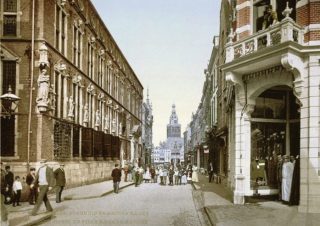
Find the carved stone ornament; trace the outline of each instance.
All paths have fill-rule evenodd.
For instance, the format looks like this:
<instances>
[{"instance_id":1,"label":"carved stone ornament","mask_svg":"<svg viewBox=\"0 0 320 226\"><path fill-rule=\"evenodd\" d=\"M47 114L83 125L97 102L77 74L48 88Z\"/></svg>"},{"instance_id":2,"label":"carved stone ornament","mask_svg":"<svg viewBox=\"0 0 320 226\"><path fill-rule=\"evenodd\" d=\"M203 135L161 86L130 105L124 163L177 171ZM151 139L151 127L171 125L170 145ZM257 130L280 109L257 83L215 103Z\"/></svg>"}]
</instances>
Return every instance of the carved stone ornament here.
<instances>
[{"instance_id":1,"label":"carved stone ornament","mask_svg":"<svg viewBox=\"0 0 320 226\"><path fill-rule=\"evenodd\" d=\"M68 99L68 116L69 118L73 118L74 116L74 108L75 102L74 104L73 96L70 96Z\"/></svg>"},{"instance_id":2,"label":"carved stone ornament","mask_svg":"<svg viewBox=\"0 0 320 226\"><path fill-rule=\"evenodd\" d=\"M82 76L80 75L74 75L72 78L72 82L75 84L80 84L82 80Z\"/></svg>"},{"instance_id":3,"label":"carved stone ornament","mask_svg":"<svg viewBox=\"0 0 320 226\"><path fill-rule=\"evenodd\" d=\"M286 5L286 7L284 11L282 13L283 16L285 16L285 18L289 18L290 15L293 9L291 8L289 8L289 3L287 0Z\"/></svg>"},{"instance_id":4,"label":"carved stone ornament","mask_svg":"<svg viewBox=\"0 0 320 226\"><path fill-rule=\"evenodd\" d=\"M293 90L295 96L299 99L300 99L303 90L304 84L303 75L305 74L305 70L304 65L302 58L292 53L286 53L281 56L281 62L284 67L289 71L293 73L294 77L293 86L294 89Z\"/></svg>"},{"instance_id":5,"label":"carved stone ornament","mask_svg":"<svg viewBox=\"0 0 320 226\"><path fill-rule=\"evenodd\" d=\"M98 100L104 101L104 97L105 97L104 93L100 92L98 95Z\"/></svg>"},{"instance_id":6,"label":"carved stone ornament","mask_svg":"<svg viewBox=\"0 0 320 226\"><path fill-rule=\"evenodd\" d=\"M39 56L40 54L39 61L39 65L42 67L47 67L45 66L49 67L48 54L48 49L44 41L40 46L39 49Z\"/></svg>"},{"instance_id":7,"label":"carved stone ornament","mask_svg":"<svg viewBox=\"0 0 320 226\"><path fill-rule=\"evenodd\" d=\"M107 62L107 66L111 66L112 64L112 60L108 60Z\"/></svg>"},{"instance_id":8,"label":"carved stone ornament","mask_svg":"<svg viewBox=\"0 0 320 226\"><path fill-rule=\"evenodd\" d=\"M60 61L58 62L54 65L54 69L59 72L63 74L65 74L67 68L66 64L65 64Z\"/></svg>"},{"instance_id":9,"label":"carved stone ornament","mask_svg":"<svg viewBox=\"0 0 320 226\"><path fill-rule=\"evenodd\" d=\"M105 54L105 50L104 49L100 49L99 52L99 56L104 56Z\"/></svg>"},{"instance_id":10,"label":"carved stone ornament","mask_svg":"<svg viewBox=\"0 0 320 226\"><path fill-rule=\"evenodd\" d=\"M90 39L90 43L93 44L96 42L96 38L93 36L91 36Z\"/></svg>"},{"instance_id":11,"label":"carved stone ornament","mask_svg":"<svg viewBox=\"0 0 320 226\"><path fill-rule=\"evenodd\" d=\"M63 7L66 5L67 1L68 0L61 0L60 6L61 5Z\"/></svg>"},{"instance_id":12,"label":"carved stone ornament","mask_svg":"<svg viewBox=\"0 0 320 226\"><path fill-rule=\"evenodd\" d=\"M119 110L119 105L115 104L114 106L114 110Z\"/></svg>"},{"instance_id":13,"label":"carved stone ornament","mask_svg":"<svg viewBox=\"0 0 320 226\"><path fill-rule=\"evenodd\" d=\"M104 125L104 129L107 133L109 131L109 127L110 121L108 115L106 114L104 118L105 123Z\"/></svg>"},{"instance_id":14,"label":"carved stone ornament","mask_svg":"<svg viewBox=\"0 0 320 226\"><path fill-rule=\"evenodd\" d=\"M94 91L95 89L93 84L91 83L90 83L87 88L87 92L91 94L95 94Z\"/></svg>"},{"instance_id":15,"label":"carved stone ornament","mask_svg":"<svg viewBox=\"0 0 320 226\"><path fill-rule=\"evenodd\" d=\"M96 111L96 115L95 113L96 117L95 126L98 127L101 125L101 116L100 109L97 109Z\"/></svg>"},{"instance_id":16,"label":"carved stone ornament","mask_svg":"<svg viewBox=\"0 0 320 226\"><path fill-rule=\"evenodd\" d=\"M112 105L112 102L114 102L110 99L108 99L106 103L108 106Z\"/></svg>"}]
</instances>

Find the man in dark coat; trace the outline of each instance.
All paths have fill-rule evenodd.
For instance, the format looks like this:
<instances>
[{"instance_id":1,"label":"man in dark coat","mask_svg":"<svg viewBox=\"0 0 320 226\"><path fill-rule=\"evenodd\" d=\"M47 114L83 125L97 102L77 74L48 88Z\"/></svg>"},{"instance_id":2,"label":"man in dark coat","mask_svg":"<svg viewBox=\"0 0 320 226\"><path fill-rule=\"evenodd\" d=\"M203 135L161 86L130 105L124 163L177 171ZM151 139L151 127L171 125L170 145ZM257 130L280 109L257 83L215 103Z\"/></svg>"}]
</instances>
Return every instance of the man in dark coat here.
<instances>
[{"instance_id":1,"label":"man in dark coat","mask_svg":"<svg viewBox=\"0 0 320 226\"><path fill-rule=\"evenodd\" d=\"M10 170L10 166L6 166L5 169L6 173L5 178L5 184L6 188L5 199L5 204L9 204L12 203L12 193L13 195L12 191L14 179L14 175Z\"/></svg>"},{"instance_id":2,"label":"man in dark coat","mask_svg":"<svg viewBox=\"0 0 320 226\"><path fill-rule=\"evenodd\" d=\"M30 205L34 205L37 199L37 194L38 186L36 185L32 186L32 189L31 186L34 183L36 175L35 174L35 168L31 167L30 170L30 171L26 177L26 183L29 187L30 190L29 195L29 199L28 197L29 203Z\"/></svg>"},{"instance_id":3,"label":"man in dark coat","mask_svg":"<svg viewBox=\"0 0 320 226\"><path fill-rule=\"evenodd\" d=\"M114 191L116 193L118 193L119 188L119 184L121 180L121 169L119 169L118 164L115 164L115 168L112 170L112 174L111 175L113 179Z\"/></svg>"},{"instance_id":4,"label":"man in dark coat","mask_svg":"<svg viewBox=\"0 0 320 226\"><path fill-rule=\"evenodd\" d=\"M36 215L43 201L45 205L48 212L54 211L53 210L47 196L47 192L51 190L54 185L54 176L52 168L46 165L47 160L43 159L41 160L40 161L40 167L36 174L36 177L33 184L32 183L31 188L37 184L39 185L39 189L40 191L35 205L31 213L32 217Z\"/></svg>"},{"instance_id":5,"label":"man in dark coat","mask_svg":"<svg viewBox=\"0 0 320 226\"><path fill-rule=\"evenodd\" d=\"M210 162L208 166L208 169L207 169L209 176L209 184L211 182L213 175L214 171L212 162Z\"/></svg>"},{"instance_id":6,"label":"man in dark coat","mask_svg":"<svg viewBox=\"0 0 320 226\"><path fill-rule=\"evenodd\" d=\"M60 164L60 167L54 171L54 176L56 180L56 203L60 203L61 201L61 195L66 183L66 178L64 168L64 164Z\"/></svg>"},{"instance_id":7,"label":"man in dark coat","mask_svg":"<svg viewBox=\"0 0 320 226\"><path fill-rule=\"evenodd\" d=\"M6 187L5 184L5 173L6 175L5 169L4 171L2 167L3 165L2 161L1 163L1 200L0 198L1 206L1 225L8 225L8 212L4 204L5 198Z\"/></svg>"}]
</instances>

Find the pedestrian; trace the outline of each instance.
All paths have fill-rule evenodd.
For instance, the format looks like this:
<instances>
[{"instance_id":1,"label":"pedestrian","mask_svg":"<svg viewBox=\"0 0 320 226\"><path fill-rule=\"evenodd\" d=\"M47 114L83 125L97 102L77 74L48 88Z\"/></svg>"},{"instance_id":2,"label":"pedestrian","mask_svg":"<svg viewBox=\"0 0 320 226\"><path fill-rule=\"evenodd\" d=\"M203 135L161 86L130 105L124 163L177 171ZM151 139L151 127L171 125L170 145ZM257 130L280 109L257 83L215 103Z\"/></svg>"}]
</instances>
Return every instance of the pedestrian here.
<instances>
[{"instance_id":1,"label":"pedestrian","mask_svg":"<svg viewBox=\"0 0 320 226\"><path fill-rule=\"evenodd\" d=\"M127 182L128 180L128 166L129 165L125 164L123 169L125 177L124 178L124 182Z\"/></svg>"},{"instance_id":2,"label":"pedestrian","mask_svg":"<svg viewBox=\"0 0 320 226\"><path fill-rule=\"evenodd\" d=\"M209 182L210 184L213 176L213 165L211 161L208 166L209 180Z\"/></svg>"},{"instance_id":3,"label":"pedestrian","mask_svg":"<svg viewBox=\"0 0 320 226\"><path fill-rule=\"evenodd\" d=\"M5 204L11 204L12 202L12 197L13 199L12 194L13 196L12 191L14 179L14 175L12 171L11 173L10 167L9 165L5 167L6 174L5 177L5 184L6 188L5 199Z\"/></svg>"},{"instance_id":4,"label":"pedestrian","mask_svg":"<svg viewBox=\"0 0 320 226\"><path fill-rule=\"evenodd\" d=\"M22 188L22 184L21 183L20 178L21 177L17 176L16 175L15 180L13 184L13 207L18 206L20 206L20 200Z\"/></svg>"},{"instance_id":5,"label":"pedestrian","mask_svg":"<svg viewBox=\"0 0 320 226\"><path fill-rule=\"evenodd\" d=\"M129 164L128 167L128 179L127 177L128 182L132 182L132 172L133 168L131 164Z\"/></svg>"},{"instance_id":6,"label":"pedestrian","mask_svg":"<svg viewBox=\"0 0 320 226\"><path fill-rule=\"evenodd\" d=\"M60 203L61 202L61 198L62 192L66 184L66 178L64 168L64 164L60 164L60 167L54 171L54 175L56 182L56 203Z\"/></svg>"},{"instance_id":7,"label":"pedestrian","mask_svg":"<svg viewBox=\"0 0 320 226\"><path fill-rule=\"evenodd\" d=\"M35 180L36 175L35 174L35 168L31 166L30 171L26 177L26 183L29 187L29 195L28 200L30 205L34 205L36 201L37 197L38 186L36 185L31 188L31 183L32 185Z\"/></svg>"},{"instance_id":8,"label":"pedestrian","mask_svg":"<svg viewBox=\"0 0 320 226\"><path fill-rule=\"evenodd\" d=\"M173 179L174 173L173 166L170 166L168 173L169 177L169 185L173 186Z\"/></svg>"},{"instance_id":9,"label":"pedestrian","mask_svg":"<svg viewBox=\"0 0 320 226\"><path fill-rule=\"evenodd\" d=\"M114 193L118 193L119 189L119 184L121 180L121 169L119 169L119 165L117 164L115 164L115 168L112 170L112 174L111 175L113 179L113 181Z\"/></svg>"},{"instance_id":10,"label":"pedestrian","mask_svg":"<svg viewBox=\"0 0 320 226\"><path fill-rule=\"evenodd\" d=\"M34 216L36 215L40 207L42 202L44 202L47 211L52 212L53 210L49 201L47 194L52 188L54 184L54 174L52 168L47 165L47 160L45 159L41 159L40 162L40 167L36 174L36 178L31 186L32 187L36 186L38 183L39 187L39 194L35 205L32 211L31 210L31 215Z\"/></svg>"},{"instance_id":11,"label":"pedestrian","mask_svg":"<svg viewBox=\"0 0 320 226\"><path fill-rule=\"evenodd\" d=\"M178 180L179 175L179 171L177 167L176 166L174 173L174 184L177 185L178 185L178 182L179 178Z\"/></svg>"},{"instance_id":12,"label":"pedestrian","mask_svg":"<svg viewBox=\"0 0 320 226\"><path fill-rule=\"evenodd\" d=\"M146 183L149 183L151 179L151 175L149 167L148 166L144 174L144 178Z\"/></svg>"},{"instance_id":13,"label":"pedestrian","mask_svg":"<svg viewBox=\"0 0 320 226\"><path fill-rule=\"evenodd\" d=\"M187 172L186 171L182 171L181 183L184 185L188 184L187 183Z\"/></svg>"},{"instance_id":14,"label":"pedestrian","mask_svg":"<svg viewBox=\"0 0 320 226\"><path fill-rule=\"evenodd\" d=\"M166 185L167 180L168 172L166 168L164 168L163 171L163 184Z\"/></svg>"},{"instance_id":15,"label":"pedestrian","mask_svg":"<svg viewBox=\"0 0 320 226\"><path fill-rule=\"evenodd\" d=\"M181 185L182 182L181 181L183 173L182 169L180 169L182 168L178 169L178 183L176 184Z\"/></svg>"},{"instance_id":16,"label":"pedestrian","mask_svg":"<svg viewBox=\"0 0 320 226\"><path fill-rule=\"evenodd\" d=\"M290 198L291 188L292 182L292 178L294 166L293 163L290 162L290 157L287 155L285 155L284 158L284 162L282 168L282 201L283 199L284 203L288 203Z\"/></svg>"},{"instance_id":17,"label":"pedestrian","mask_svg":"<svg viewBox=\"0 0 320 226\"><path fill-rule=\"evenodd\" d=\"M154 166L151 166L150 172L151 178L151 183L155 183L155 171Z\"/></svg>"},{"instance_id":18,"label":"pedestrian","mask_svg":"<svg viewBox=\"0 0 320 226\"><path fill-rule=\"evenodd\" d=\"M192 174L192 181L195 182L199 182L198 175L198 170L197 166L194 165L192 171L193 171Z\"/></svg>"},{"instance_id":19,"label":"pedestrian","mask_svg":"<svg viewBox=\"0 0 320 226\"><path fill-rule=\"evenodd\" d=\"M3 163L1 162L1 195L1 200L0 198L1 206L1 226L8 226L8 212L4 203L5 201L5 195L6 189L5 180L5 176L6 172L5 171L2 167L3 167Z\"/></svg>"},{"instance_id":20,"label":"pedestrian","mask_svg":"<svg viewBox=\"0 0 320 226\"><path fill-rule=\"evenodd\" d=\"M139 184L141 184L143 180L144 170L142 166L140 166L139 169Z\"/></svg>"},{"instance_id":21,"label":"pedestrian","mask_svg":"<svg viewBox=\"0 0 320 226\"><path fill-rule=\"evenodd\" d=\"M139 184L140 178L139 172L139 168L137 165L134 169L134 180L135 186L136 188Z\"/></svg>"},{"instance_id":22,"label":"pedestrian","mask_svg":"<svg viewBox=\"0 0 320 226\"><path fill-rule=\"evenodd\" d=\"M165 184L162 182L164 182L163 177L163 170L161 166L159 170L160 181L160 185L161 185Z\"/></svg>"},{"instance_id":23,"label":"pedestrian","mask_svg":"<svg viewBox=\"0 0 320 226\"><path fill-rule=\"evenodd\" d=\"M157 166L155 169L155 178L154 183L157 183L159 175L159 170Z\"/></svg>"}]
</instances>

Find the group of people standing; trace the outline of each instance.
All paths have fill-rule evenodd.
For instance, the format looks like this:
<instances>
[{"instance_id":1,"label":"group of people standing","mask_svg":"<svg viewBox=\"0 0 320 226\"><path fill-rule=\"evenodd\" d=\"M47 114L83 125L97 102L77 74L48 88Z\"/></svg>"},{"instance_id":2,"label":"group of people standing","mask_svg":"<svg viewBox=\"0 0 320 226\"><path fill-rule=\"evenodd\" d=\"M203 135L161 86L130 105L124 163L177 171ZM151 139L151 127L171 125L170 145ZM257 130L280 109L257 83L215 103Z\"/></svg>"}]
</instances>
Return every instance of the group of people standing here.
<instances>
[{"instance_id":1,"label":"group of people standing","mask_svg":"<svg viewBox=\"0 0 320 226\"><path fill-rule=\"evenodd\" d=\"M122 169L124 173L124 182L134 182L136 187L140 185L143 181L146 183L158 183L158 181L160 185L178 185L190 183L191 181L198 182L198 178L197 167L189 165L185 167L185 166L178 164L172 164L168 166L146 166L145 168L140 165L136 165L134 168L131 164L126 164ZM118 194L119 185L121 178L121 169L117 163L111 174L114 184L114 192Z\"/></svg>"},{"instance_id":2,"label":"group of people standing","mask_svg":"<svg viewBox=\"0 0 320 226\"><path fill-rule=\"evenodd\" d=\"M66 178L64 168L64 164L60 164L59 168L54 170L47 165L47 160L43 159L39 162L41 167L36 171L35 167L30 167L29 172L26 177L25 181L27 185L27 189L29 190L28 199L29 204L34 206L33 210L31 211L31 215L36 215L43 201L45 205L48 212L53 210L47 196L48 191L50 191L54 186L56 189L56 202L59 203L61 202L61 198L62 192L66 184ZM9 165L5 166L5 170L2 169L3 162L1 162L1 216L2 221L7 222L7 211L5 205L12 204L14 208L16 206L20 206L20 202L21 194L23 188L23 184L21 181L19 176L15 176L11 169Z\"/></svg>"}]
</instances>

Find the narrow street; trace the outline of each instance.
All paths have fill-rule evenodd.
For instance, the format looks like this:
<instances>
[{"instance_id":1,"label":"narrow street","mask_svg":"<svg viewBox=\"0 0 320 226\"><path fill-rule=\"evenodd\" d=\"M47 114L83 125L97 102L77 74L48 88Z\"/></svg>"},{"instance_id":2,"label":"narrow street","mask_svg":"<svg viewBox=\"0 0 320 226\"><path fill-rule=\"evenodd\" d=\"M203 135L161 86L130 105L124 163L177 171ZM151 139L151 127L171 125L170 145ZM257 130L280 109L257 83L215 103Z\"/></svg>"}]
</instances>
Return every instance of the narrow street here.
<instances>
[{"instance_id":1,"label":"narrow street","mask_svg":"<svg viewBox=\"0 0 320 226\"><path fill-rule=\"evenodd\" d=\"M53 217L49 220L40 225L155 225L194 226L201 225L200 220L193 201L191 185L171 186L161 186L158 184L148 183L144 183L137 187L131 186L125 189L120 190L119 194L112 194L99 198L64 201L55 208Z\"/></svg>"}]
</instances>

